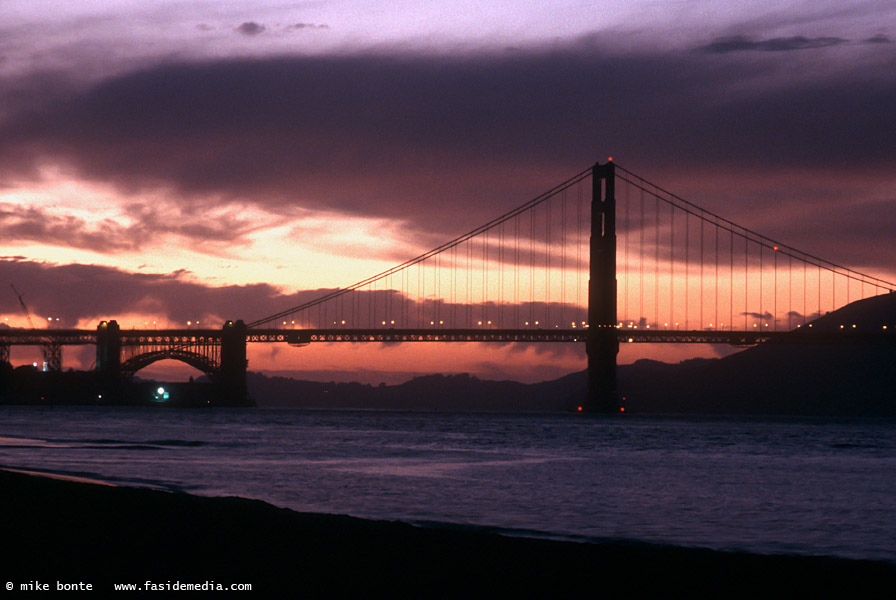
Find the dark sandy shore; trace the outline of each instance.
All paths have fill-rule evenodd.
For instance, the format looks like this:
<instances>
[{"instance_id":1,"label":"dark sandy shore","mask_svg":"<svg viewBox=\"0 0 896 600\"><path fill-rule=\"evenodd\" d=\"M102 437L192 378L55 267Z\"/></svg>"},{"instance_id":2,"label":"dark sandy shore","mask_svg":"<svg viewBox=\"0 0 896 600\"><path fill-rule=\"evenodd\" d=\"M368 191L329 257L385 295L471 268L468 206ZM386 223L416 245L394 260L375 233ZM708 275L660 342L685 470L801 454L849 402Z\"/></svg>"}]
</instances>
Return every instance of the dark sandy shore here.
<instances>
[{"instance_id":1,"label":"dark sandy shore","mask_svg":"<svg viewBox=\"0 0 896 600\"><path fill-rule=\"evenodd\" d=\"M622 542L588 544L508 537L479 530L417 527L400 523L371 521L341 516L298 513L256 501L237 498L208 498L144 489L106 486L0 471L3 547L8 557L0 565L4 585L31 582L91 582L94 590L111 590L114 583L156 584L251 583L253 591L281 589L309 597L383 592L391 597L465 597L496 593L526 597L614 597L645 591L651 596L741 596L770 592L798 597L848 595L852 597L880 597L896 584L896 564L817 557L767 556Z\"/></svg>"}]
</instances>

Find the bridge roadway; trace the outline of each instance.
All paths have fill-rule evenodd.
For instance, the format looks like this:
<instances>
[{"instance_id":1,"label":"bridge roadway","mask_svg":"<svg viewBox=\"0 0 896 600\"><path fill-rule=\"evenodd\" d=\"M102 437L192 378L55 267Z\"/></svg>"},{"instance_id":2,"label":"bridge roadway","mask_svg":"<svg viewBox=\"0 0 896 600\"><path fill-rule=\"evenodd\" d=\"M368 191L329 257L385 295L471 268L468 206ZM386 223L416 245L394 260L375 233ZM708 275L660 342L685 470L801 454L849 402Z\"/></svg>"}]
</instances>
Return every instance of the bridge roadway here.
<instances>
[{"instance_id":1,"label":"bridge roadway","mask_svg":"<svg viewBox=\"0 0 896 600\"><path fill-rule=\"evenodd\" d=\"M285 343L293 345L342 342L359 343L379 342L383 343L412 342L487 342L564 343L585 342L588 329L388 329L384 328L356 329L345 328L313 329L272 328L268 329L247 329L246 336L247 343ZM867 343L896 343L896 329L885 329L870 331L848 329L837 331L824 331L804 327L789 331L733 331L717 330L695 331L618 328L617 338L620 343L705 343L747 346L765 342L808 344ZM172 346L221 343L222 329L121 329L121 346ZM0 330L0 346L56 344L61 345L80 345L97 344L97 330L71 329L37 329L9 328Z\"/></svg>"}]
</instances>

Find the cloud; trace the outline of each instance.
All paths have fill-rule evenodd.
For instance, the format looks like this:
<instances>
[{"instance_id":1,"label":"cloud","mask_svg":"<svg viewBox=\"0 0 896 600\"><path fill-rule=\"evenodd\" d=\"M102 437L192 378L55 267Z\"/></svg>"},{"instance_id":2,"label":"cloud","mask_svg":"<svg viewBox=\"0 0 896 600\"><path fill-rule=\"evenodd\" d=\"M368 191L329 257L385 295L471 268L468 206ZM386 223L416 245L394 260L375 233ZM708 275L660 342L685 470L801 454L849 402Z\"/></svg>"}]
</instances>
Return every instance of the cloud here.
<instances>
[{"instance_id":1,"label":"cloud","mask_svg":"<svg viewBox=\"0 0 896 600\"><path fill-rule=\"evenodd\" d=\"M709 44L700 48L704 52L716 54L723 54L732 52L751 51L778 52L823 48L845 44L848 40L837 37L821 37L809 38L802 36L796 36L772 38L764 40L753 40L743 35L718 38Z\"/></svg>"},{"instance_id":2,"label":"cloud","mask_svg":"<svg viewBox=\"0 0 896 600\"><path fill-rule=\"evenodd\" d=\"M72 215L60 214L59 210L0 203L0 235L5 242L34 242L50 245L83 249L106 254L138 251L149 245L156 244L170 235L180 238L189 244L200 243L214 247L230 247L247 243L244 236L255 229L255 225L231 212L220 215L205 214L199 219L175 207L164 208L135 202L126 206L127 224L108 218L94 223Z\"/></svg>"},{"instance_id":3,"label":"cloud","mask_svg":"<svg viewBox=\"0 0 896 600\"><path fill-rule=\"evenodd\" d=\"M555 48L442 56L394 52L164 63L110 78L84 91L60 78L55 86L20 81L21 95L33 88L35 101L0 122L0 180L20 182L40 178L42 165L59 164L82 178L112 184L124 193L157 189L186 207L211 197L223 205L252 204L275 214L292 215L303 209L403 221L407 228L443 238L456 236L531 198L607 154L693 201L730 197L720 212L736 221L745 217L764 232L778 224L782 194L797 199L789 204L798 215L814 197L798 198L806 181L851 198L866 192L846 183L852 173L838 173L846 158L869 176L891 177L896 163L896 135L891 122L896 90L889 63L874 62L891 51L878 46L865 68L828 59L822 68L795 69L792 61L767 52L761 65L753 53L612 54L592 39ZM772 168L786 183L754 193Z\"/></svg>"},{"instance_id":4,"label":"cloud","mask_svg":"<svg viewBox=\"0 0 896 600\"><path fill-rule=\"evenodd\" d=\"M310 289L289 293L267 284L214 286L196 281L188 270L181 269L168 273L128 272L111 267L79 264L62 265L32 261L21 257L0 257L0 280L14 282L27 294L29 306L36 314L61 316L63 325L72 326L81 320L96 321L132 314L154 314L175 323L183 323L189 320L218 325L227 319L243 319L248 323L325 296L335 289ZM469 304L427 300L420 303L404 296L401 291L365 288L320 307L282 317L265 326L278 327L285 323L314 328L332 328L339 320L348 319L346 325L357 328L381 327L386 314L397 320L393 327L426 327L444 321L444 326L476 327L513 327L526 328L522 323L515 325L514 320L537 319L540 328L551 327L547 320L556 323L585 319L584 309L558 303L523 302L516 306L508 300L502 304L475 302ZM16 299L11 293L5 296L0 292L0 312L17 314ZM548 354L565 353L564 344L541 344L537 352ZM400 280L391 283L400 287Z\"/></svg>"},{"instance_id":5,"label":"cloud","mask_svg":"<svg viewBox=\"0 0 896 600\"><path fill-rule=\"evenodd\" d=\"M252 21L244 22L234 29L235 31L240 34L248 36L255 36L263 33L266 29L264 25Z\"/></svg>"},{"instance_id":6,"label":"cloud","mask_svg":"<svg viewBox=\"0 0 896 600\"><path fill-rule=\"evenodd\" d=\"M888 37L882 34L878 34L864 40L864 43L871 44L887 44L892 43L892 40Z\"/></svg>"},{"instance_id":7,"label":"cloud","mask_svg":"<svg viewBox=\"0 0 896 600\"><path fill-rule=\"evenodd\" d=\"M112 221L106 220L90 226L82 219L76 217L55 215L33 207L20 207L13 205L0 205L0 234L7 243L14 241L26 242L30 241L79 248L87 248L103 253L137 250L143 241L140 235L128 235L127 228L123 228Z\"/></svg>"},{"instance_id":8,"label":"cloud","mask_svg":"<svg viewBox=\"0 0 896 600\"><path fill-rule=\"evenodd\" d=\"M301 22L288 26L287 29L294 30L303 30L326 29L330 29L329 25L323 24L305 23Z\"/></svg>"},{"instance_id":9,"label":"cloud","mask_svg":"<svg viewBox=\"0 0 896 600\"><path fill-rule=\"evenodd\" d=\"M188 271L180 270L170 273L130 273L110 267L80 264L62 265L20 260L0 260L0 279L13 282L28 299L29 308L36 314L60 316L63 326L71 327L84 320L97 322L133 314L156 314L160 320L168 319L175 323L198 320L208 322L210 326L220 325L226 318L249 318L261 307L268 308L286 300L293 301L310 298L315 292L298 293L284 298L275 287L264 284L241 286L211 286L192 281ZM11 292L6 296L0 294L0 310L7 314L17 314L17 301Z\"/></svg>"}]
</instances>

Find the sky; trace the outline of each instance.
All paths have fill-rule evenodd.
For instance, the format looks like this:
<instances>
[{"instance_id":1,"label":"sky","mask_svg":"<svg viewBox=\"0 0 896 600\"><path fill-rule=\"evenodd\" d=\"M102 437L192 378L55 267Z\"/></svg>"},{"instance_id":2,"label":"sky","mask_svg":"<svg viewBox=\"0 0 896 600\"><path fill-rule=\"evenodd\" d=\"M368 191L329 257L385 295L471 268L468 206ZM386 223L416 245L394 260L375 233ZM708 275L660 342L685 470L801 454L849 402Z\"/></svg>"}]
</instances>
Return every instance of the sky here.
<instances>
[{"instance_id":1,"label":"sky","mask_svg":"<svg viewBox=\"0 0 896 600\"><path fill-rule=\"evenodd\" d=\"M204 325L217 327L226 319L254 320L277 312L316 291L346 286L438 245L514 207L606 157L707 209L794 247L890 280L896 280L896 47L896 5L888 1L723 2L702 0L609 2L455 1L103 1L0 0L0 283L14 283L37 318L65 327L93 328L102 319L116 318L123 327ZM397 382L419 372L470 372L481 377L541 380L584 368L583 350L576 347L403 346L383 347L250 347L250 369L324 379ZM620 363L642 356L673 360L684 352L713 355L722 349L624 349ZM0 292L0 318L12 325L27 325L14 291ZM90 367L90 351L68 350L65 366Z\"/></svg>"}]
</instances>

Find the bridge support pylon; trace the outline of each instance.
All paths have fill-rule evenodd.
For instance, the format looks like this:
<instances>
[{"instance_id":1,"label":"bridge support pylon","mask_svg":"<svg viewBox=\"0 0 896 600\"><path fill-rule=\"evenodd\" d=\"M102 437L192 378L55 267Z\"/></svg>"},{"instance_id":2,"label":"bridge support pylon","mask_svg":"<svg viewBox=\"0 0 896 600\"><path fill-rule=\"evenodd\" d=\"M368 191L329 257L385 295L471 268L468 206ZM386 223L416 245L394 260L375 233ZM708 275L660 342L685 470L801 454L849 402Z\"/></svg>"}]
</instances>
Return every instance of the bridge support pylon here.
<instances>
[{"instance_id":1,"label":"bridge support pylon","mask_svg":"<svg viewBox=\"0 0 896 600\"><path fill-rule=\"evenodd\" d=\"M100 374L99 400L104 400L104 403L121 400L121 336L120 327L115 319L108 321L101 321L97 328L96 343L96 369Z\"/></svg>"},{"instance_id":2,"label":"bridge support pylon","mask_svg":"<svg viewBox=\"0 0 896 600\"><path fill-rule=\"evenodd\" d=\"M588 296L588 333L586 341L587 365L587 396L583 408L589 412L613 413L620 410L616 377L616 361L619 348L617 334L617 304L615 206L615 165L611 162L604 164L595 164L592 171L592 187L590 253Z\"/></svg>"},{"instance_id":3,"label":"bridge support pylon","mask_svg":"<svg viewBox=\"0 0 896 600\"><path fill-rule=\"evenodd\" d=\"M235 406L243 406L249 404L247 385L247 327L241 319L237 321L228 321L224 324L221 339L221 361L219 379L221 386L221 404Z\"/></svg>"}]
</instances>

